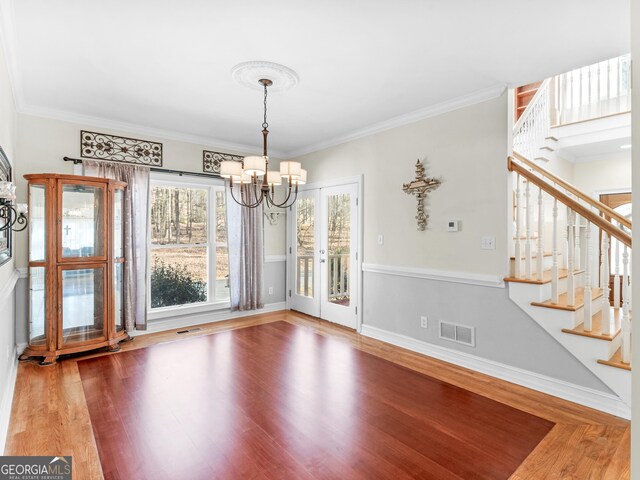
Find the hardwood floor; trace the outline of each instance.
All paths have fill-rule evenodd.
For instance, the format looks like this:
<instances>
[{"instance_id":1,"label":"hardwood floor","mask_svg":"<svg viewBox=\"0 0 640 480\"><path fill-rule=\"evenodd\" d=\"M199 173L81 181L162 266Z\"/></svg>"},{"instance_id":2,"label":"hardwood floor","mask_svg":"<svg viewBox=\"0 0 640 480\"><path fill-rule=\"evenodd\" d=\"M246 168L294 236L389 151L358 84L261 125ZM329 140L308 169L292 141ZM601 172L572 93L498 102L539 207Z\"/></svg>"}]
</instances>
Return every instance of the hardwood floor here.
<instances>
[{"instance_id":1,"label":"hardwood floor","mask_svg":"<svg viewBox=\"0 0 640 480\"><path fill-rule=\"evenodd\" d=\"M73 455L75 479L103 479L98 452L118 444L117 460L105 465L104 478L147 478L141 473L150 467L154 478L169 478L165 466L178 464L185 458L194 460L180 478L216 478L215 474L235 478L505 478L518 466L511 479L573 478L629 479L629 422L605 414L361 336L354 332L292 312L279 312L200 326L200 331L179 335L172 331L142 336L123 346L124 352L65 360L49 368L26 363L20 364L6 453L10 455ZM151 345L238 329L234 332L140 350ZM189 431L210 448L204 457L184 432ZM159 456L148 465L140 459L146 447ZM428 444L427 455L414 456L413 446ZM171 384L201 386L188 394ZM458 465L447 464L447 455L459 455ZM252 354L256 349L267 346L265 356ZM147 363L148 368L135 369L136 362ZM244 328L268 323L267 329ZM183 367L172 355L188 360ZM451 453L444 449L449 443L456 446ZM498 413L509 420L495 422ZM502 451L496 446L510 440ZM134 412L135 403L146 407ZM211 369L193 368L214 365Z\"/></svg>"}]
</instances>

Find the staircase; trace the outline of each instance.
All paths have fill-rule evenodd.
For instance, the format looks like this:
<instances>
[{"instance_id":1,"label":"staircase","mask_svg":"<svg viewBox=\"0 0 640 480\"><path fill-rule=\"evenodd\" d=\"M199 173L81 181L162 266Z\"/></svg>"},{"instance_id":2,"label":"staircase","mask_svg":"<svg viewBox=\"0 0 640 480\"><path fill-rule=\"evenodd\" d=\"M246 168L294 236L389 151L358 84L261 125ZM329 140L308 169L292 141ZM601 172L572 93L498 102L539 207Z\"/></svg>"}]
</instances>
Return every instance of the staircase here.
<instances>
[{"instance_id":1,"label":"staircase","mask_svg":"<svg viewBox=\"0 0 640 480\"><path fill-rule=\"evenodd\" d=\"M515 151L508 161L508 169L512 172L514 193L514 242L509 275L505 280L509 284L509 297L612 390L626 405L631 406L631 221L540 166L537 162ZM610 293L610 278L612 274L614 289Z\"/></svg>"}]
</instances>

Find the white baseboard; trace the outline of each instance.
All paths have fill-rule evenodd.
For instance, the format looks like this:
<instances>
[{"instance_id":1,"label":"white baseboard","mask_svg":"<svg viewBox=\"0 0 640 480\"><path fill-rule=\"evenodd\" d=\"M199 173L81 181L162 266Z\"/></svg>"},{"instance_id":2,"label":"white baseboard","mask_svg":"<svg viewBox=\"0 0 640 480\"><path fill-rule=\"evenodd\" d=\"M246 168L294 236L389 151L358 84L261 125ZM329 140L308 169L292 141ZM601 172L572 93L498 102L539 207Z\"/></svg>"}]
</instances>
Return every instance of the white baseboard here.
<instances>
[{"instance_id":1,"label":"white baseboard","mask_svg":"<svg viewBox=\"0 0 640 480\"><path fill-rule=\"evenodd\" d=\"M273 312L286 309L286 302L279 302L265 305L263 309L246 311L238 311L222 310L192 314L171 317L160 320L150 320L147 325L147 330L138 330L128 333L132 337L186 327L250 316L265 313Z\"/></svg>"},{"instance_id":2,"label":"white baseboard","mask_svg":"<svg viewBox=\"0 0 640 480\"><path fill-rule=\"evenodd\" d=\"M2 388L3 394L0 405L0 454L4 453L5 449L10 419L18 369L18 353L17 346L14 350L9 374L6 383Z\"/></svg>"},{"instance_id":3,"label":"white baseboard","mask_svg":"<svg viewBox=\"0 0 640 480\"><path fill-rule=\"evenodd\" d=\"M631 410L621 399L612 394L591 389L533 372L429 343L365 324L362 328L361 334L369 337L450 363L519 385L610 414L627 419L631 418Z\"/></svg>"}]
</instances>

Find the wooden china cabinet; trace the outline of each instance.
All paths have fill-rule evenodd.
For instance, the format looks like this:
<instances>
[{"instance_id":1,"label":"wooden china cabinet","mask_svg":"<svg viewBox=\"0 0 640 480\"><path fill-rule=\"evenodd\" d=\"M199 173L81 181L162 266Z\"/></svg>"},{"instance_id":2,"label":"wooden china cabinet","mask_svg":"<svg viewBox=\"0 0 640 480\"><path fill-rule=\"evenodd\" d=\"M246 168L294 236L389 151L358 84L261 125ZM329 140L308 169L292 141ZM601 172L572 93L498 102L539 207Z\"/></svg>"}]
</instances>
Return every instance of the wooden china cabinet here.
<instances>
[{"instance_id":1,"label":"wooden china cabinet","mask_svg":"<svg viewBox=\"0 0 640 480\"><path fill-rule=\"evenodd\" d=\"M59 355L75 353L105 347L115 351L119 349L118 343L129 338L124 327L124 210L124 194L126 183L102 178L52 174L25 174L29 187L29 343L21 358L43 357L42 366L55 363Z\"/></svg>"}]
</instances>

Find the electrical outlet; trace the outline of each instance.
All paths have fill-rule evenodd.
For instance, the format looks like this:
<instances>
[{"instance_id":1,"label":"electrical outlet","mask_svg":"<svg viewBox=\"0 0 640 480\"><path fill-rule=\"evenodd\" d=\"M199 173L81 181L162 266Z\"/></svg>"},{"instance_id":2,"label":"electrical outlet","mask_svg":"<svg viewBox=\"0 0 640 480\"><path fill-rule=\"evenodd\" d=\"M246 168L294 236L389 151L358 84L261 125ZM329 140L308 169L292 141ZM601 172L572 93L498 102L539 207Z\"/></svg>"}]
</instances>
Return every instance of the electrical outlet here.
<instances>
[{"instance_id":1,"label":"electrical outlet","mask_svg":"<svg viewBox=\"0 0 640 480\"><path fill-rule=\"evenodd\" d=\"M269 295L273 295L273 287L269 287L268 289L268 293Z\"/></svg>"},{"instance_id":2,"label":"electrical outlet","mask_svg":"<svg viewBox=\"0 0 640 480\"><path fill-rule=\"evenodd\" d=\"M428 320L426 316L421 316L420 319L420 324L421 328L428 328Z\"/></svg>"}]
</instances>

